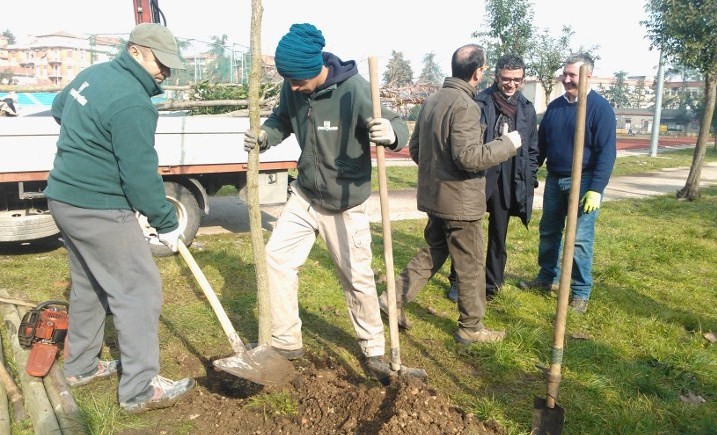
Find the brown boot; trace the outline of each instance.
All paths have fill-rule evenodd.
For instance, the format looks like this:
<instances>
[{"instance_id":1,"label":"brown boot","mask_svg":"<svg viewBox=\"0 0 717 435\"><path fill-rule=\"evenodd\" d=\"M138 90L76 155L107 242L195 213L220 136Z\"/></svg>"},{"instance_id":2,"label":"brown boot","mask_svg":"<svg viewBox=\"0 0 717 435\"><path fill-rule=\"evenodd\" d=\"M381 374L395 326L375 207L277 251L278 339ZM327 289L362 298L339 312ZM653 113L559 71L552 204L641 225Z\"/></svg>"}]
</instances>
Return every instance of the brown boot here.
<instances>
[{"instance_id":1,"label":"brown boot","mask_svg":"<svg viewBox=\"0 0 717 435\"><path fill-rule=\"evenodd\" d=\"M398 326L402 329L407 330L412 328L412 322L408 320L408 319L402 307L398 306L397 308L398 318ZM379 297L379 304L381 312L388 318L388 301L387 292L384 291Z\"/></svg>"},{"instance_id":2,"label":"brown boot","mask_svg":"<svg viewBox=\"0 0 717 435\"><path fill-rule=\"evenodd\" d=\"M467 345L474 343L490 343L502 341L505 338L506 332L498 330L490 330L486 328L483 328L477 331L469 331L459 328L454 335L454 339L460 344Z\"/></svg>"}]
</instances>

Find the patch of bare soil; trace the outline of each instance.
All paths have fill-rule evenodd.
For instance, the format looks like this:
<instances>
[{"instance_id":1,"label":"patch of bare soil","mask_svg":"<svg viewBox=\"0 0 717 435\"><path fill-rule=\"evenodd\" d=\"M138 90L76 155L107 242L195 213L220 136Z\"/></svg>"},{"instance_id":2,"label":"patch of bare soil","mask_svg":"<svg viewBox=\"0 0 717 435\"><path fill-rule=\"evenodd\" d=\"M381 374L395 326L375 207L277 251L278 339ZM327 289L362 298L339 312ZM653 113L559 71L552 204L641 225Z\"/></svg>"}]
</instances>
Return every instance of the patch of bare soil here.
<instances>
[{"instance_id":1,"label":"patch of bare soil","mask_svg":"<svg viewBox=\"0 0 717 435\"><path fill-rule=\"evenodd\" d=\"M124 431L122 435L187 433L224 434L401 434L464 434L501 435L505 433L496 422L484 423L451 404L450 400L430 388L430 382L407 376L393 377L389 385L385 386L359 375L348 373L346 369L329 361L316 360L310 356L295 362L298 374L291 384L280 387L262 387L224 372L210 371L206 378L200 379L197 388L172 408L147 413L148 426L141 430ZM285 416L275 410L287 410L286 406L273 407L268 405L269 399L278 397L291 397L297 406L294 415Z\"/></svg>"}]
</instances>

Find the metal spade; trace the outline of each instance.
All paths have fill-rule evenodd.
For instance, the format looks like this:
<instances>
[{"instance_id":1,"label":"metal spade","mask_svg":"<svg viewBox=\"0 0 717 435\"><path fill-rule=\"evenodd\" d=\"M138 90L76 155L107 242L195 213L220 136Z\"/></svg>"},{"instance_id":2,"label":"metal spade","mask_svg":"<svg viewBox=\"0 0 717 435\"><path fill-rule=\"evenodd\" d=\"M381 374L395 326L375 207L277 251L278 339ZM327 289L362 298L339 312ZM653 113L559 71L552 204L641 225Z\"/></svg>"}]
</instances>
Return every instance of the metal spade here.
<instances>
[{"instance_id":1,"label":"metal spade","mask_svg":"<svg viewBox=\"0 0 717 435\"><path fill-rule=\"evenodd\" d=\"M251 381L258 384L271 386L284 384L292 380L297 375L292 363L269 346L265 344L249 350L245 346L237 334L210 284L184 243L180 240L177 249L189 267L208 300L219 320L230 342L234 355L212 362L216 368L234 375Z\"/></svg>"}]
</instances>

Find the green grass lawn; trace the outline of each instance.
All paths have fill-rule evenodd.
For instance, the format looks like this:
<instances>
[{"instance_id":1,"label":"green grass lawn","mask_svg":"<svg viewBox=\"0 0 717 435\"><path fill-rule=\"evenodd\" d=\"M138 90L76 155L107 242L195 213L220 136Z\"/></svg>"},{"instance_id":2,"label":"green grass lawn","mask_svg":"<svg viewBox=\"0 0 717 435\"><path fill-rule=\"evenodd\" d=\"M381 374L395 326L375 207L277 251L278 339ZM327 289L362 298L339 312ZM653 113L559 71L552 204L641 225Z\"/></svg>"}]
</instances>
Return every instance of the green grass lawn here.
<instances>
[{"instance_id":1,"label":"green grass lawn","mask_svg":"<svg viewBox=\"0 0 717 435\"><path fill-rule=\"evenodd\" d=\"M702 199L693 202L677 201L671 195L648 199L604 202L597 224L594 267L595 283L588 312L582 316L569 312L559 402L566 409L565 434L717 434L717 347L702 335L717 330L717 214L717 187L701 189ZM451 397L455 404L483 419L496 418L512 435L530 432L534 396L545 397L546 381L536 366L549 365L557 298L519 289L518 280L535 277L540 210L536 210L527 229L514 219L509 227L507 281L501 293L487 305L486 326L507 330L505 342L461 348L451 338L457 326L457 307L446 298L448 262L406 309L415 327L400 336L402 364L427 370L431 387ZM163 376L204 376L202 364L189 361L228 352L227 341L213 313L180 257L157 258L164 282L164 304L160 326ZM300 304L305 345L314 354L327 354L358 369L358 350L338 279L324 244L317 243L300 275ZM200 236L191 250L212 284L240 335L254 340L257 334L255 280L249 233ZM65 249L26 247L0 249L0 285L16 296L32 300L67 299L70 284ZM74 395L86 416L89 433L108 433L142 424L142 418L123 416L116 404L116 390L82 388ZM425 242L422 236L425 219L392 222L395 276ZM384 273L381 225L373 225L374 268L380 277ZM672 165L692 158L680 151L663 155ZM686 403L682 397L703 397L704 403ZM16 433L33 433L29 428L15 424ZM116 355L117 349L110 347L104 352ZM195 372L187 374L187 366L195 367Z\"/></svg>"}]
</instances>

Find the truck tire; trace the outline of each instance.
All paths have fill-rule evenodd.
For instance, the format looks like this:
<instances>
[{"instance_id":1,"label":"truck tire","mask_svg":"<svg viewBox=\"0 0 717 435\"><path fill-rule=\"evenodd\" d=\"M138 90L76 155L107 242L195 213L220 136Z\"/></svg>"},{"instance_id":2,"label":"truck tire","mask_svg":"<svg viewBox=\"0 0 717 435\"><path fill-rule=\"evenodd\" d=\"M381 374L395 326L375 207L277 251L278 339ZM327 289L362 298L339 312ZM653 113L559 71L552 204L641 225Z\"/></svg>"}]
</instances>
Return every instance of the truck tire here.
<instances>
[{"instance_id":1,"label":"truck tire","mask_svg":"<svg viewBox=\"0 0 717 435\"><path fill-rule=\"evenodd\" d=\"M53 218L49 212L40 210L33 209L28 212L19 213L11 211L6 211L0 212L0 242L26 242L50 237L59 234L59 230L56 225Z\"/></svg>"},{"instance_id":2,"label":"truck tire","mask_svg":"<svg viewBox=\"0 0 717 435\"><path fill-rule=\"evenodd\" d=\"M181 184L176 182L170 182L164 181L167 200L175 206L179 223L179 227L183 232L185 244L190 246L199 228L201 219L201 213L196 199L190 190ZM157 231L148 225L146 217L137 212L137 217L144 232L150 241L150 246L153 256L158 257L162 257L174 255L172 251L158 240L156 237L149 237L149 234L153 234Z\"/></svg>"}]
</instances>

